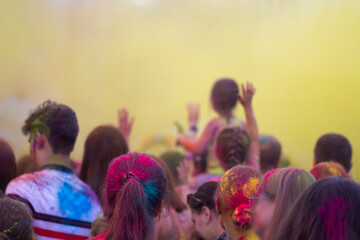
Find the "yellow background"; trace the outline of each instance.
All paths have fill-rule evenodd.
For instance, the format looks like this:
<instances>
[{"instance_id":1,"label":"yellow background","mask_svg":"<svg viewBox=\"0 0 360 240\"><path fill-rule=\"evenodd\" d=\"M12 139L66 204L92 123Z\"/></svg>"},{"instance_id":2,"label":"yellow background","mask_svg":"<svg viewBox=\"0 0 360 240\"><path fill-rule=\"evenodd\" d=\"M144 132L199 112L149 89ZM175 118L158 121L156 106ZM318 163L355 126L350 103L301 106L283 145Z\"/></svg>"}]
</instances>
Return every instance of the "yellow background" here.
<instances>
[{"instance_id":1,"label":"yellow background","mask_svg":"<svg viewBox=\"0 0 360 240\"><path fill-rule=\"evenodd\" d=\"M282 142L285 154L295 166L310 169L312 164L312 151L318 136L328 132L338 132L348 137L353 147L353 177L359 181L360 133L359 129L360 101L360 0L295 0L291 1L255 0L118 0L114 1L70 0L27 1L1 0L0 8L0 136L8 140L16 151L17 156L27 152L27 138L21 135L19 130L30 109L47 99L51 99L69 105L76 111L80 126L80 132L73 157L81 161L85 138L96 125L107 123L116 123L116 110L121 107L127 107L136 120L131 138L131 148L136 151L145 136L156 134L168 136L176 136L175 119L186 125L185 102L189 100L200 101L201 107L200 130L214 114L209 103L209 91L215 79L226 76L235 78L238 82L253 81L257 88L254 105L260 131L274 135ZM243 112L239 107L235 112L243 118ZM161 151L154 148L153 152Z\"/></svg>"}]
</instances>

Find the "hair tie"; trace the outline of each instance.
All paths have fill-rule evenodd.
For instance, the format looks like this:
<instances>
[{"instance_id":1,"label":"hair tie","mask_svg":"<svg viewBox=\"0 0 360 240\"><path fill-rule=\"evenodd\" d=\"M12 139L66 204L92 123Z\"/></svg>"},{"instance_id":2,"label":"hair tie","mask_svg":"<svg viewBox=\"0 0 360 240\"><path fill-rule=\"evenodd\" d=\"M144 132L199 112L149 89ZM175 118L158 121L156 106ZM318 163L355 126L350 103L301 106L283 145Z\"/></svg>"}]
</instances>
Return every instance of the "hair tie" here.
<instances>
[{"instance_id":1,"label":"hair tie","mask_svg":"<svg viewBox=\"0 0 360 240\"><path fill-rule=\"evenodd\" d=\"M252 219L251 215L250 215L252 211L251 212L250 204L240 204L234 211L232 217L234 221L240 225L245 225L245 226L251 223Z\"/></svg>"},{"instance_id":2,"label":"hair tie","mask_svg":"<svg viewBox=\"0 0 360 240\"><path fill-rule=\"evenodd\" d=\"M135 178L135 176L131 171L126 173L125 173L123 177L124 181L125 182L126 182L131 178Z\"/></svg>"}]
</instances>

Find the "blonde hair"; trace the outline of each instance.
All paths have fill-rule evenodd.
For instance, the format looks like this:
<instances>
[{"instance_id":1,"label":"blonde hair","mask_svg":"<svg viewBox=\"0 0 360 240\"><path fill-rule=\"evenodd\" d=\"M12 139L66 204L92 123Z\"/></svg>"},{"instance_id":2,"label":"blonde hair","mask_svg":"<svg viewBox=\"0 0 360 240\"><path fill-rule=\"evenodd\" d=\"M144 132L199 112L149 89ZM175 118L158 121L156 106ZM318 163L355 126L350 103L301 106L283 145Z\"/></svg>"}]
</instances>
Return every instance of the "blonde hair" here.
<instances>
[{"instance_id":1,"label":"blonde hair","mask_svg":"<svg viewBox=\"0 0 360 240\"><path fill-rule=\"evenodd\" d=\"M278 228L282 219L284 218L287 212L295 201L298 196L308 187L315 182L315 178L306 170L291 167L286 168L276 169L266 174L264 178L261 183L261 191L266 193L275 200L275 206L273 220L269 230L266 235L266 239L272 239Z\"/></svg>"}]
</instances>

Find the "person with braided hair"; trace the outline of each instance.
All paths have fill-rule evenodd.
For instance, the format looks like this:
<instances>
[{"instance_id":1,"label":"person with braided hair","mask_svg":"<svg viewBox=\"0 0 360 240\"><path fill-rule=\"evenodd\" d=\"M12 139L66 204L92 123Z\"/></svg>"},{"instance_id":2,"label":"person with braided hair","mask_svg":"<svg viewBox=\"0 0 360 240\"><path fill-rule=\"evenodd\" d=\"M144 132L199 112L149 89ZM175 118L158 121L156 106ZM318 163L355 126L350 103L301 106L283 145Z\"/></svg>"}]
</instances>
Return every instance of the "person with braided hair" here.
<instances>
[{"instance_id":1,"label":"person with braided hair","mask_svg":"<svg viewBox=\"0 0 360 240\"><path fill-rule=\"evenodd\" d=\"M215 152L219 160L222 167L225 171L237 165L241 164L245 164L249 149L250 145L250 141L249 136L245 130L239 127L235 127L233 128L226 128L221 131L217 139L217 143L215 148ZM257 167L255 164L255 168Z\"/></svg>"},{"instance_id":2,"label":"person with braided hair","mask_svg":"<svg viewBox=\"0 0 360 240\"><path fill-rule=\"evenodd\" d=\"M163 169L159 163L148 155L133 153L129 153L113 159L109 166L106 181L106 200L105 215L108 225L107 229L100 235L91 239L98 240L152 240L154 237L154 218L160 214L162 207L162 202L166 193L167 184L166 177Z\"/></svg>"},{"instance_id":3,"label":"person with braided hair","mask_svg":"<svg viewBox=\"0 0 360 240\"><path fill-rule=\"evenodd\" d=\"M225 230L225 234L220 235L216 240L220 239L237 240L253 240L258 239L252 227L253 218L252 217L252 210L250 206L250 200L257 196L259 189L260 173L255 169L248 166L238 165L225 172L220 181L217 189L216 198L216 207L218 216L220 223Z\"/></svg>"}]
</instances>

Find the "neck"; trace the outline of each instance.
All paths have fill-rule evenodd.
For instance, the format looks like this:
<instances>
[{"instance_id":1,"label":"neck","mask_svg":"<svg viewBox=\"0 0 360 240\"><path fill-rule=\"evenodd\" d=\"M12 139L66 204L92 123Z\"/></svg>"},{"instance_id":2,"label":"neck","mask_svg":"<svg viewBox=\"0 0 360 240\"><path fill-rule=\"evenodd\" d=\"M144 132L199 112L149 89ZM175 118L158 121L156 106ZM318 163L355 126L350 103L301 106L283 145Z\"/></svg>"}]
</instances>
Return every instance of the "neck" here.
<instances>
[{"instance_id":1,"label":"neck","mask_svg":"<svg viewBox=\"0 0 360 240\"><path fill-rule=\"evenodd\" d=\"M226 122L229 122L233 116L232 112L227 112L229 113L224 113L220 114L221 117L226 119Z\"/></svg>"},{"instance_id":2,"label":"neck","mask_svg":"<svg viewBox=\"0 0 360 240\"><path fill-rule=\"evenodd\" d=\"M41 164L40 168L48 164L53 164L65 166L70 167L70 160L69 156L60 154L53 154L42 163L44 164Z\"/></svg>"},{"instance_id":3,"label":"neck","mask_svg":"<svg viewBox=\"0 0 360 240\"><path fill-rule=\"evenodd\" d=\"M224 229L219 225L221 224L217 224L209 233L210 238L208 238L212 240L219 236L224 232Z\"/></svg>"},{"instance_id":4,"label":"neck","mask_svg":"<svg viewBox=\"0 0 360 240\"><path fill-rule=\"evenodd\" d=\"M221 226L217 217L215 213L214 212L214 217L212 219L211 228L210 228L208 233L209 233L207 238L205 239L208 240L212 240L221 235L224 231L224 230Z\"/></svg>"},{"instance_id":5,"label":"neck","mask_svg":"<svg viewBox=\"0 0 360 240\"><path fill-rule=\"evenodd\" d=\"M229 233L228 232L227 230L227 236L228 240L244 240L257 239L253 229L252 228L250 229L243 229L237 232L233 232Z\"/></svg>"}]
</instances>

